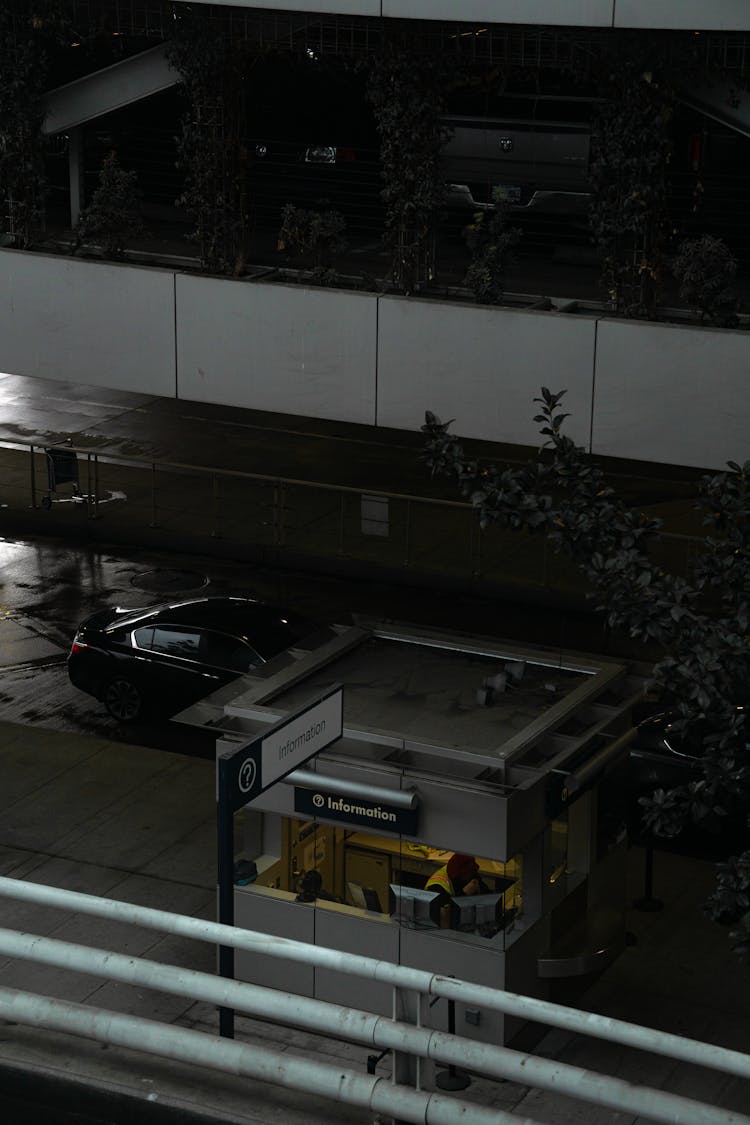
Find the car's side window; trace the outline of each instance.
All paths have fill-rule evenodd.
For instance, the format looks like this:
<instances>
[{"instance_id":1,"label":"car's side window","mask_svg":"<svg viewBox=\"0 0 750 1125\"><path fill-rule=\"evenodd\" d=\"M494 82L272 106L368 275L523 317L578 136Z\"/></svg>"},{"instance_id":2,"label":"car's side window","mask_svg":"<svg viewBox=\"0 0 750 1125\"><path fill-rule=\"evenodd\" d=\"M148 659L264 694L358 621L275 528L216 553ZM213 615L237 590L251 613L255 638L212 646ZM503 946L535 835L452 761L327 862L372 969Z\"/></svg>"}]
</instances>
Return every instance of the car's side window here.
<instances>
[{"instance_id":1,"label":"car's side window","mask_svg":"<svg viewBox=\"0 0 750 1125\"><path fill-rule=\"evenodd\" d=\"M136 630L134 637L137 647L144 648L174 656L197 660L199 656L201 635L199 631L177 626L169 626L155 625Z\"/></svg>"},{"instance_id":2,"label":"car's side window","mask_svg":"<svg viewBox=\"0 0 750 1125\"><path fill-rule=\"evenodd\" d=\"M225 634L209 631L203 633L201 652L201 658L206 664L227 669L241 673L246 672L261 662L260 658L253 648L238 638Z\"/></svg>"}]
</instances>

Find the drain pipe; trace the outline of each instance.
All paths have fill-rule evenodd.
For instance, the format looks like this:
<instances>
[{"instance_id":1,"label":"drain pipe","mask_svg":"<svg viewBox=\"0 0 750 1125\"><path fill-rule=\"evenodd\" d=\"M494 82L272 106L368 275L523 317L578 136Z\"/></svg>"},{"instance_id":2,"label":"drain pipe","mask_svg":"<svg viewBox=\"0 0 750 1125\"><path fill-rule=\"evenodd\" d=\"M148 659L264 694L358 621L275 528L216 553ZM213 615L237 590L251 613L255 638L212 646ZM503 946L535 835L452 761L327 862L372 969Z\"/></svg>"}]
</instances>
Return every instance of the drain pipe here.
<instances>
[{"instance_id":1,"label":"drain pipe","mask_svg":"<svg viewBox=\"0 0 750 1125\"><path fill-rule=\"evenodd\" d=\"M262 1048L216 1038L205 1033L65 1001L0 987L0 1018L94 1040L291 1089L308 1095L313 1094L369 1110L379 1115L419 1125L541 1125L533 1119L519 1117L498 1109L482 1107L443 1096L392 1084L388 1078L372 1076Z\"/></svg>"},{"instance_id":2,"label":"drain pipe","mask_svg":"<svg viewBox=\"0 0 750 1125\"><path fill-rule=\"evenodd\" d=\"M0 954L201 1000L319 1033L340 1037L368 1046L422 1056L445 1065L460 1065L490 1078L510 1080L647 1118L665 1125L688 1121L691 1125L750 1125L750 1117L709 1106L691 1099L495 1045L479 1043L347 1007L213 975L12 930L0 929Z\"/></svg>"},{"instance_id":3,"label":"drain pipe","mask_svg":"<svg viewBox=\"0 0 750 1125\"><path fill-rule=\"evenodd\" d=\"M750 1055L730 1049L535 998L489 988L461 980L360 955L346 953L297 941L51 886L0 876L0 894L20 900L111 919L189 938L310 965L372 980L395 987L462 1002L471 1007L478 1007L663 1055L686 1062L719 1070L743 1079L750 1079Z\"/></svg>"}]
</instances>

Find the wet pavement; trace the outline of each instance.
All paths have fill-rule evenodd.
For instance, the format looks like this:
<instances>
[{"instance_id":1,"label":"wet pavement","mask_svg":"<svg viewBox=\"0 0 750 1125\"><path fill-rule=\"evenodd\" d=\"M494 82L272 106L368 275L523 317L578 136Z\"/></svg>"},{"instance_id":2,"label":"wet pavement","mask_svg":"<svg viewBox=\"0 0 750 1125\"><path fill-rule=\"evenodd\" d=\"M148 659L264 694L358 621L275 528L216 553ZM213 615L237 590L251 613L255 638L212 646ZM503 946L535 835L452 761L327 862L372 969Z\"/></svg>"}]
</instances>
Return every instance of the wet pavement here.
<instances>
[{"instance_id":1,"label":"wet pavement","mask_svg":"<svg viewBox=\"0 0 750 1125\"><path fill-rule=\"evenodd\" d=\"M432 479L421 460L422 434L158 398L11 375L0 375L0 482L0 534L99 546L100 558L112 544L173 557L158 565L181 572L189 555L244 563L246 588L259 584L273 600L304 610L327 590L324 612L337 616L367 603L365 611L408 620L423 613L453 626L504 636L524 635L527 640L609 652L614 642L593 619L579 578L562 558L545 556L543 541L507 532L476 537L453 483ZM704 532L695 508L696 471L609 460L605 465L610 479L650 516L660 516L675 537L669 544L670 559L683 566L690 552L689 537ZM102 502L94 513L62 489L48 510L40 506L47 486L41 450L66 440L98 457ZM362 533L362 497L391 492L415 500L394 502L387 536ZM471 451L496 462L526 460L530 450L476 441ZM56 562L51 549L45 565L46 581L66 582L69 563L63 547ZM82 490L88 490L88 466L84 453L78 455ZM435 498L454 506L436 510ZM585 631L578 641L571 634L571 627Z\"/></svg>"},{"instance_id":2,"label":"wet pavement","mask_svg":"<svg viewBox=\"0 0 750 1125\"><path fill-rule=\"evenodd\" d=\"M0 694L3 717L8 721L32 724L69 733L74 732L214 758L214 741L199 730L153 719L134 728L117 724L96 700L71 687L64 661L78 622L108 603L131 608L175 598L233 594L260 598L295 610L317 621L350 624L357 615L443 625L454 629L545 643L551 638L568 648L586 639L590 651L607 641L595 616L565 609L543 609L430 590L417 591L402 585L351 580L268 567L249 567L240 561L148 551L133 547L67 543L51 538L34 540L0 540L0 667L3 671Z\"/></svg>"}]
</instances>

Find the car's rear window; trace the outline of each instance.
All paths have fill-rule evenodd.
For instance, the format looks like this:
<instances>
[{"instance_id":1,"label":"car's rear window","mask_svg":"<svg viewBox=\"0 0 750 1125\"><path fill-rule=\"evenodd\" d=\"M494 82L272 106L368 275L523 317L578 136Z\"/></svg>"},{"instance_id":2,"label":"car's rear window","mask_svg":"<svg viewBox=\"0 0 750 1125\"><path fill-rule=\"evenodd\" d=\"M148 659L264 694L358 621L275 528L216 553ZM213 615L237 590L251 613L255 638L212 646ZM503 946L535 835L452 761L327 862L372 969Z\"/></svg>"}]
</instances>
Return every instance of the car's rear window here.
<instances>
[{"instance_id":1,"label":"car's rear window","mask_svg":"<svg viewBox=\"0 0 750 1125\"><path fill-rule=\"evenodd\" d=\"M203 635L201 650L201 660L205 663L214 667L227 669L241 673L247 672L262 661L258 654L250 645L235 637L207 630Z\"/></svg>"}]
</instances>

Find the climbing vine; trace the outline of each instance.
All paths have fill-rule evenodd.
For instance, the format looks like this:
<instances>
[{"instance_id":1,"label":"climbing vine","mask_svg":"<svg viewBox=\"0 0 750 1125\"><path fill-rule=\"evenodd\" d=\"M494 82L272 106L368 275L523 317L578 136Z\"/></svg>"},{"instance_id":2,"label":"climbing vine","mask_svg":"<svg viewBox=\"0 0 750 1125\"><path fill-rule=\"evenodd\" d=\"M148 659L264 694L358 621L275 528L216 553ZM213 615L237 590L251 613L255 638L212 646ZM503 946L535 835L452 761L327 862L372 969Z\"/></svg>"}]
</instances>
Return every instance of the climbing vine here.
<instances>
[{"instance_id":1,"label":"climbing vine","mask_svg":"<svg viewBox=\"0 0 750 1125\"><path fill-rule=\"evenodd\" d=\"M187 11L177 22L174 36L168 48L170 61L181 76L188 103L178 139L178 166L185 174L184 189L179 201L195 226L193 236L198 243L203 267L211 272L240 274L244 267L249 225L246 176L246 151L242 142L244 117L243 94L243 44L230 42L209 15L201 11Z\"/></svg>"},{"instance_id":2,"label":"climbing vine","mask_svg":"<svg viewBox=\"0 0 750 1125\"><path fill-rule=\"evenodd\" d=\"M0 7L0 229L6 243L22 250L30 245L43 225L46 184L44 165L45 139L41 130L44 114L43 98L45 91L48 66L47 44L62 30L62 20L56 3L43 0L6 0Z\"/></svg>"},{"instance_id":3,"label":"climbing vine","mask_svg":"<svg viewBox=\"0 0 750 1125\"><path fill-rule=\"evenodd\" d=\"M593 121L590 173L593 197L590 213L591 234L601 256L602 282L614 312L631 317L654 318L665 271L665 257L673 227L669 182L674 145L674 117L678 90L702 79L705 65L692 38L644 36L621 37L597 60L600 107Z\"/></svg>"},{"instance_id":4,"label":"climbing vine","mask_svg":"<svg viewBox=\"0 0 750 1125\"><path fill-rule=\"evenodd\" d=\"M671 155L670 125L673 114L673 92L669 86L661 84L651 71L643 70L635 61L624 59L609 75L607 98L594 122L591 169L593 196L590 218L592 234L601 254L603 283L614 311L632 317L652 317L661 291L664 248L669 229L667 198L667 171Z\"/></svg>"},{"instance_id":5,"label":"climbing vine","mask_svg":"<svg viewBox=\"0 0 750 1125\"><path fill-rule=\"evenodd\" d=\"M439 165L440 150L448 132L443 127L445 64L439 59L420 56L407 49L390 46L376 60L368 62L368 99L372 105L380 138L383 187L381 194L386 206L384 240L391 253L391 279L404 293L412 293L434 277L434 256L435 227L445 192Z\"/></svg>"},{"instance_id":6,"label":"climbing vine","mask_svg":"<svg viewBox=\"0 0 750 1125\"><path fill-rule=\"evenodd\" d=\"M479 303L497 304L502 300L507 269L514 261L514 250L523 235L520 229L508 226L508 203L501 189L496 189L493 193L494 210L477 212L464 232L467 244L473 255L463 283L471 290Z\"/></svg>"}]
</instances>

